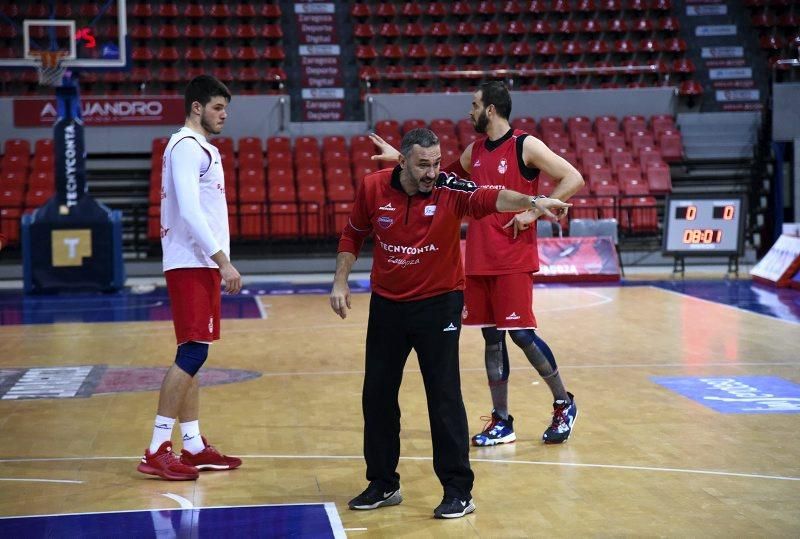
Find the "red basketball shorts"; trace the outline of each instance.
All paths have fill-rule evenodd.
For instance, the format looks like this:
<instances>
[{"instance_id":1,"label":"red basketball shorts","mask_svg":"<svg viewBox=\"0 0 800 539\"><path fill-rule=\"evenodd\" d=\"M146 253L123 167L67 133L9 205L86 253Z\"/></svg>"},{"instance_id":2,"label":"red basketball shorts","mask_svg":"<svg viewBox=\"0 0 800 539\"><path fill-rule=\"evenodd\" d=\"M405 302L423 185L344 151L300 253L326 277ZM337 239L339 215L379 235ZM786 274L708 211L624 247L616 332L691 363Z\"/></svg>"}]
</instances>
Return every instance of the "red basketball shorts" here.
<instances>
[{"instance_id":1,"label":"red basketball shorts","mask_svg":"<svg viewBox=\"0 0 800 539\"><path fill-rule=\"evenodd\" d=\"M209 343L220 338L220 332L221 274L217 268L180 268L165 272L167 287L170 300L177 343L181 344L191 341Z\"/></svg>"},{"instance_id":2,"label":"red basketball shorts","mask_svg":"<svg viewBox=\"0 0 800 539\"><path fill-rule=\"evenodd\" d=\"M537 325L532 306L532 299L533 273L515 273L514 274L494 275L467 276L464 296L465 300L464 309L462 317L464 325L468 325L488 327L495 326L500 330L519 329L535 329Z\"/></svg>"}]
</instances>

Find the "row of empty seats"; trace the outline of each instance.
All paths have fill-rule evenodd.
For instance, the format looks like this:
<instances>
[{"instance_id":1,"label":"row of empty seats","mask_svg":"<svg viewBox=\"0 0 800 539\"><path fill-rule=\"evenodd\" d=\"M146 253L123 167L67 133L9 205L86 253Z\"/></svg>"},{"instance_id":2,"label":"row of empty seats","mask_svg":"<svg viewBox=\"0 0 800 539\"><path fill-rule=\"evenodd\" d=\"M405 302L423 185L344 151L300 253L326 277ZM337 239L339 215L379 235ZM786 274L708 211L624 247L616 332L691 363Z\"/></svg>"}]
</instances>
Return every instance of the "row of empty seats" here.
<instances>
[{"instance_id":1,"label":"row of empty seats","mask_svg":"<svg viewBox=\"0 0 800 539\"><path fill-rule=\"evenodd\" d=\"M750 11L750 23L759 36L759 46L767 55L768 65L776 67L779 71L788 71L790 66L783 64L777 64L778 60L796 58L800 55L800 5L796 2L787 1L769 2L762 0L749 0L745 2ZM784 73L779 73L780 77Z\"/></svg>"},{"instance_id":2,"label":"row of empty seats","mask_svg":"<svg viewBox=\"0 0 800 539\"><path fill-rule=\"evenodd\" d=\"M304 236L334 235L348 213L359 182L367 173L392 164L373 161L376 150L367 136L359 135L348 139L342 136L312 137L270 137L265 141L250 136L237 140L218 136L210 141L220 149L226 177L226 192L232 223L242 238L281 237L288 231L301 230ZM680 160L682 151L679 133L670 115L649 117L630 116L619 119L612 116L558 118L518 118L513 125L538 136L583 172L587 185L574 198L581 207L577 216L603 215L618 218L624 230L633 233L653 233L657 203L655 198L671 191L669 161ZM385 120L375 123L375 132L397 147L404 132L417 127L431 127L440 137L444 164L455 161L476 135L470 122L439 119L428 123L422 120ZM153 144L150 192L150 238L158 239L156 225L161 192L161 156L168 139L155 139ZM540 173L539 192L550 193L554 186L554 179Z\"/></svg>"},{"instance_id":3,"label":"row of empty seats","mask_svg":"<svg viewBox=\"0 0 800 539\"><path fill-rule=\"evenodd\" d=\"M472 80L507 69L525 72L502 76L513 76L515 89L526 90L580 88L650 87L668 83L696 91L697 84L685 84L695 70L685 55L687 44L678 34L681 22L672 12L671 2L570 0L534 1L431 3L421 7L411 3L355 3L350 12L356 22L353 30L360 76L368 91L395 93L404 92L456 91L470 85Z\"/></svg>"},{"instance_id":4,"label":"row of empty seats","mask_svg":"<svg viewBox=\"0 0 800 539\"><path fill-rule=\"evenodd\" d=\"M202 73L210 73L229 85L236 94L268 94L285 93L285 82L288 76L284 69L285 50L282 41L281 10L278 2L252 4L213 2L171 2L144 1L127 3L127 21L131 61L129 71L84 71L78 74L83 94L95 95L180 94L187 81ZM39 86L37 72L32 69L0 69L0 92L4 95L39 95L53 92ZM21 31L12 24L1 24L0 29L0 58L18 58L23 57ZM19 6L12 4L2 8L2 14L12 20L27 18L51 18L50 7L43 2ZM98 3L76 3L75 8L58 3L55 18L76 18L80 21L93 21L93 12L99 12ZM99 39L113 39L119 28L106 17L91 23L93 35ZM100 56L102 48L97 46L96 51ZM32 31L44 32L43 27Z\"/></svg>"},{"instance_id":5,"label":"row of empty seats","mask_svg":"<svg viewBox=\"0 0 800 539\"><path fill-rule=\"evenodd\" d=\"M54 171L53 140L49 139L36 140L31 156L31 147L28 141L23 139L7 139L4 145L2 159L0 163L0 208L10 211L18 217L20 212L34 209L40 206L50 198L55 190ZM18 235L18 226L9 225L14 229L9 232L11 238L15 241Z\"/></svg>"},{"instance_id":6,"label":"row of empty seats","mask_svg":"<svg viewBox=\"0 0 800 539\"><path fill-rule=\"evenodd\" d=\"M488 18L496 16L514 18L527 14L544 15L550 13L569 15L573 13L590 14L600 11L613 13L627 11L638 13L647 11L660 12L668 12L672 10L672 0L502 0L498 1L483 0L479 1L429 2L422 4L415 2L354 2L349 13L358 20L374 18L378 20L399 18L415 19L421 17L435 19L452 18L458 20L468 19L473 17Z\"/></svg>"}]
</instances>

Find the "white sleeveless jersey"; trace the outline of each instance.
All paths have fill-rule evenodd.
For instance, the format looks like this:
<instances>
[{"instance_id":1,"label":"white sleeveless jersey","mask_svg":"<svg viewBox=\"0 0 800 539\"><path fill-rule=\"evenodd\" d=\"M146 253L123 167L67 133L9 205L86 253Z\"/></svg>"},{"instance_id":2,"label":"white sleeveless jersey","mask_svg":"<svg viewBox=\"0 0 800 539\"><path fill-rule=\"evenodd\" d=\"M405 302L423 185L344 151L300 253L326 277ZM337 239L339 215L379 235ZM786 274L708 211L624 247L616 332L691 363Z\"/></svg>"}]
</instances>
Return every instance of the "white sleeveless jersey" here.
<instances>
[{"instance_id":1,"label":"white sleeveless jersey","mask_svg":"<svg viewBox=\"0 0 800 539\"><path fill-rule=\"evenodd\" d=\"M209 143L203 136L185 127L172 136L164 152L162 163L161 216L161 237L164 271L178 268L219 267L209 256L221 250L230 258L230 240L224 177L221 157L217 148ZM173 150L180 141L180 156Z\"/></svg>"}]
</instances>

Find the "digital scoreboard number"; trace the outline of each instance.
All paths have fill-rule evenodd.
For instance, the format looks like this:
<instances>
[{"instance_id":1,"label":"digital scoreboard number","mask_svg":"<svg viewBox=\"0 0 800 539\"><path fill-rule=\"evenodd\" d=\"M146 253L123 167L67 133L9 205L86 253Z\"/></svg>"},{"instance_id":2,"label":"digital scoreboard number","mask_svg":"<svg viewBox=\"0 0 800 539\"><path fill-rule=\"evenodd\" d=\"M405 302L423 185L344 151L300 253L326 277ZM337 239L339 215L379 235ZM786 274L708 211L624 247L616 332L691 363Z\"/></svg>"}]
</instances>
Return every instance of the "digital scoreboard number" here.
<instances>
[{"instance_id":1,"label":"digital scoreboard number","mask_svg":"<svg viewBox=\"0 0 800 539\"><path fill-rule=\"evenodd\" d=\"M743 196L683 195L672 195L666 200L664 221L665 225L663 247L664 253L679 256L712 255L727 255L732 256L742 254L745 204Z\"/></svg>"}]
</instances>

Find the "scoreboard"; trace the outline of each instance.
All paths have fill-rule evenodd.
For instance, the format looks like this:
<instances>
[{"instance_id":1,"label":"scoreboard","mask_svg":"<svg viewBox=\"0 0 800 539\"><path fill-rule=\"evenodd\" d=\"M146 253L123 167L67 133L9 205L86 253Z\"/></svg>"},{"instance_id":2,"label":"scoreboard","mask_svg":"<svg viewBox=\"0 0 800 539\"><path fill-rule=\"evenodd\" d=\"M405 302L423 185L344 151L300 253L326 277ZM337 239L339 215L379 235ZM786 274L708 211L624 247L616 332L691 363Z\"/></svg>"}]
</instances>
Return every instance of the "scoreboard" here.
<instances>
[{"instance_id":1,"label":"scoreboard","mask_svg":"<svg viewBox=\"0 0 800 539\"><path fill-rule=\"evenodd\" d=\"M663 248L664 253L679 256L716 255L726 255L733 256L742 254L743 244L745 201L742 195L723 196L702 194L700 195L672 195L667 198L665 205Z\"/></svg>"}]
</instances>

